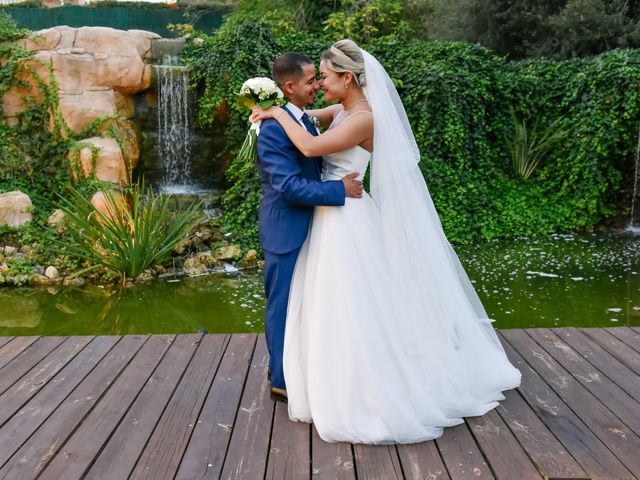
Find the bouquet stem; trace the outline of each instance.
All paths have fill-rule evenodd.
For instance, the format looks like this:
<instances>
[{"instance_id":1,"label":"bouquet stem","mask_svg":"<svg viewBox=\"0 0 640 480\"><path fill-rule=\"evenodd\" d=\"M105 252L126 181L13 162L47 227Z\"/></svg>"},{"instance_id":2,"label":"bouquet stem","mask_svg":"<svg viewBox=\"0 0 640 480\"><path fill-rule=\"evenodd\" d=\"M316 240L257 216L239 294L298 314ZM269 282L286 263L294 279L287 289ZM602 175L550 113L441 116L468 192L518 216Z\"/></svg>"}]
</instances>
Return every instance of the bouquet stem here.
<instances>
[{"instance_id":1,"label":"bouquet stem","mask_svg":"<svg viewBox=\"0 0 640 480\"><path fill-rule=\"evenodd\" d=\"M259 120L258 122L252 123L250 128L240 149L237 156L238 159L244 162L253 163L257 163L257 137L259 133L259 128L261 123Z\"/></svg>"}]
</instances>

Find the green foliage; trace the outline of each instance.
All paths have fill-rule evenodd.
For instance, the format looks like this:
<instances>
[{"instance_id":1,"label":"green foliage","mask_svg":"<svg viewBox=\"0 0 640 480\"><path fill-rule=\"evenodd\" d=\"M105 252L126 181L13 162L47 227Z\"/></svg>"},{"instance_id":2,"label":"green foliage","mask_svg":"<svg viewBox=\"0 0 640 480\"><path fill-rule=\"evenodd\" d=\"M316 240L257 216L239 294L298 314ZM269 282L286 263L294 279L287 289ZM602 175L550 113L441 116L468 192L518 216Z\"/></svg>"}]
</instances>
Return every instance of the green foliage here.
<instances>
[{"instance_id":1,"label":"green foliage","mask_svg":"<svg viewBox=\"0 0 640 480\"><path fill-rule=\"evenodd\" d=\"M28 33L28 30L18 28L16 23L9 13L3 9L0 9L0 41L12 41L22 37Z\"/></svg>"},{"instance_id":2,"label":"green foliage","mask_svg":"<svg viewBox=\"0 0 640 480\"><path fill-rule=\"evenodd\" d=\"M626 0L605 1L601 0L569 0L561 11L556 15L548 19L548 24L551 28L551 34L536 53L557 58L565 58L586 56L621 47L640 47L640 23L628 15L629 6Z\"/></svg>"},{"instance_id":3,"label":"green foliage","mask_svg":"<svg viewBox=\"0 0 640 480\"><path fill-rule=\"evenodd\" d=\"M329 40L336 41L345 38L350 38L359 43L368 43L375 39L386 37L406 38L411 30L409 22L404 19L404 8L401 2L394 0L375 0L371 1L351 0L343 0L343 10L330 14L323 23L325 32Z\"/></svg>"},{"instance_id":4,"label":"green foliage","mask_svg":"<svg viewBox=\"0 0 640 480\"><path fill-rule=\"evenodd\" d=\"M423 156L421 166L448 237L454 242L549 233L556 231L588 229L604 219L625 213L627 193L621 179L630 169L640 113L640 50L618 50L589 59L563 61L537 60L511 63L478 45L435 42L406 42L390 36L364 46L381 60L396 83ZM266 21L249 20L245 17L231 17L219 32L188 48L186 57L194 74L194 86L202 91L199 114L201 122L225 131L228 159L239 148L248 127L245 111L235 107L233 99L243 81L250 77L267 75L275 55L288 50L298 51L316 59L327 45L320 36L286 32ZM246 246L257 246L257 207L261 191L255 166L232 162L226 172L231 186L225 198L225 225ZM513 163L506 140L516 135L511 111L521 118L538 119L539 125L554 125L554 141L547 145L544 159L526 181L513 172ZM559 134L559 119L568 131L566 135Z\"/></svg>"},{"instance_id":5,"label":"green foliage","mask_svg":"<svg viewBox=\"0 0 640 480\"><path fill-rule=\"evenodd\" d=\"M70 181L70 173L65 156L73 139L68 137L69 131L58 110L58 86L49 64L45 70L47 77L42 79L35 66L37 61L28 52L13 44L0 45L0 97L11 88L23 95L22 100L25 106L10 122L5 118L4 110L0 111L0 191L14 190L18 189L28 194L34 201L34 215L37 222L50 214L50 203L53 198L54 192Z\"/></svg>"},{"instance_id":6,"label":"green foliage","mask_svg":"<svg viewBox=\"0 0 640 480\"><path fill-rule=\"evenodd\" d=\"M338 11L341 5L341 0L239 0L230 3L235 4L236 10L235 18L262 18L281 29L291 31L302 30L310 32L317 32L321 30L323 21L332 13ZM229 3L225 0L218 0L216 1Z\"/></svg>"},{"instance_id":7,"label":"green foliage","mask_svg":"<svg viewBox=\"0 0 640 480\"><path fill-rule=\"evenodd\" d=\"M506 143L512 156L514 169L515 173L520 176L523 180L527 180L536 169L538 165L553 149L556 144L568 135L569 131L562 127L562 119L557 119L547 126L541 126L537 120L533 125L528 127L525 119L518 119L514 112L512 112L514 134L512 138L507 138Z\"/></svg>"},{"instance_id":8,"label":"green foliage","mask_svg":"<svg viewBox=\"0 0 640 480\"><path fill-rule=\"evenodd\" d=\"M478 43L512 59L535 57L566 58L593 55L617 48L640 47L640 7L637 1L616 0L464 0L232 0L216 0L216 4L234 5L240 17L261 17L290 30L305 31L332 41L347 37L366 43L385 36L407 39L451 41Z\"/></svg>"},{"instance_id":9,"label":"green foliage","mask_svg":"<svg viewBox=\"0 0 640 480\"><path fill-rule=\"evenodd\" d=\"M96 135L113 137L124 151L125 141L120 123L123 118L117 115L99 118L89 124L79 133L72 131L67 125L59 110L58 84L50 64L39 64L31 53L14 44L8 43L0 46L0 97L12 88L21 95L25 108L12 119L7 119L3 109L0 105L0 191L20 190L28 194L34 201L36 224L45 220L51 212L56 193L64 190L71 184L73 174L80 179L79 150L88 146L92 149L94 164L98 153L95 146L78 140ZM82 181L77 188L93 194L99 184L92 179ZM131 171L127 175L131 180ZM44 70L46 77L42 77Z\"/></svg>"},{"instance_id":10,"label":"green foliage","mask_svg":"<svg viewBox=\"0 0 640 480\"><path fill-rule=\"evenodd\" d=\"M640 47L640 10L636 3L623 0L540 0L533 2L525 0L425 0L427 7L423 7L414 14L423 27L417 30L427 33L424 38L446 40L477 42L501 54L513 59L533 57L567 58L598 54L615 48Z\"/></svg>"},{"instance_id":11,"label":"green foliage","mask_svg":"<svg viewBox=\"0 0 640 480\"><path fill-rule=\"evenodd\" d=\"M86 270L100 267L121 277L123 282L128 278L134 278L145 269L153 265L167 263L174 248L200 220L201 202L196 201L177 210L170 207L170 196L156 194L149 188L136 184L123 194L130 200L130 206L117 197L109 189L104 191L108 213L102 213L94 208L89 197L74 189L70 189L67 197L61 197L60 207L66 214L65 224L72 244L66 248L70 253L89 262L91 266Z\"/></svg>"},{"instance_id":12,"label":"green foliage","mask_svg":"<svg viewBox=\"0 0 640 480\"><path fill-rule=\"evenodd\" d=\"M588 229L604 219L624 212L627 203L622 201L622 174L630 169L637 121L640 116L640 51L619 50L590 59L558 62L539 60L520 63L507 63L479 46L441 43L402 45L387 42L373 48L392 76L400 80L402 87L400 91L423 155L422 167L449 239L460 242L476 239L542 234L562 230ZM538 166L537 175L526 182L513 177L508 149L503 138L513 136L512 109L521 117L538 119L542 126L561 118L571 132L549 150L546 161Z\"/></svg>"},{"instance_id":13,"label":"green foliage","mask_svg":"<svg viewBox=\"0 0 640 480\"><path fill-rule=\"evenodd\" d=\"M22 2L5 5L1 7L4 11L5 10L24 8L38 8L43 7L43 0L23 0Z\"/></svg>"}]
</instances>

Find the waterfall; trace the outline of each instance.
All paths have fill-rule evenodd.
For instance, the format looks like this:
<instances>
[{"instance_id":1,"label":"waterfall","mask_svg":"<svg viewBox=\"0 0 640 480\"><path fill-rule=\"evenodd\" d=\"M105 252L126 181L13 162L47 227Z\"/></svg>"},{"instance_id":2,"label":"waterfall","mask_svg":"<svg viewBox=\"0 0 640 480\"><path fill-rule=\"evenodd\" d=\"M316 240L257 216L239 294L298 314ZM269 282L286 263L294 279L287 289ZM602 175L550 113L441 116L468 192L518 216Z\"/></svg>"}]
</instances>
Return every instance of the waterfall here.
<instances>
[{"instance_id":1,"label":"waterfall","mask_svg":"<svg viewBox=\"0 0 640 480\"><path fill-rule=\"evenodd\" d=\"M640 232L640 227L635 226L635 214L637 193L638 181L638 173L640 161L640 129L639 127L638 136L638 142L635 159L634 181L633 194L631 204L631 216L629 225L627 230L634 232Z\"/></svg>"},{"instance_id":2,"label":"waterfall","mask_svg":"<svg viewBox=\"0 0 640 480\"><path fill-rule=\"evenodd\" d=\"M179 193L191 190L191 151L189 133L189 114L188 77L185 67L178 65L177 57L173 55L163 57L162 65L154 65L154 71L157 81L158 105L157 128L158 140L157 147L162 173L160 184L161 189L168 193Z\"/></svg>"}]
</instances>

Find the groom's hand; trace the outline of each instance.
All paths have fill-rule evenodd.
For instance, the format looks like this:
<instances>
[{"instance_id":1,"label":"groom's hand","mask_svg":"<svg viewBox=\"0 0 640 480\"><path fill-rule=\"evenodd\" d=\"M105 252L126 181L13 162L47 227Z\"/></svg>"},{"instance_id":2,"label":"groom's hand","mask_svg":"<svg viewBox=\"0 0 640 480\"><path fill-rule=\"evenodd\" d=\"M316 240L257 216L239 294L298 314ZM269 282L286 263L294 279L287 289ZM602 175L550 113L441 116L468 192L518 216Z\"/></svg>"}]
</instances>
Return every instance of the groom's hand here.
<instances>
[{"instance_id":1,"label":"groom's hand","mask_svg":"<svg viewBox=\"0 0 640 480\"><path fill-rule=\"evenodd\" d=\"M348 174L341 179L344 185L345 189L345 193L346 197L357 198L361 198L363 193L363 183L355 178L360 174L356 172Z\"/></svg>"}]
</instances>

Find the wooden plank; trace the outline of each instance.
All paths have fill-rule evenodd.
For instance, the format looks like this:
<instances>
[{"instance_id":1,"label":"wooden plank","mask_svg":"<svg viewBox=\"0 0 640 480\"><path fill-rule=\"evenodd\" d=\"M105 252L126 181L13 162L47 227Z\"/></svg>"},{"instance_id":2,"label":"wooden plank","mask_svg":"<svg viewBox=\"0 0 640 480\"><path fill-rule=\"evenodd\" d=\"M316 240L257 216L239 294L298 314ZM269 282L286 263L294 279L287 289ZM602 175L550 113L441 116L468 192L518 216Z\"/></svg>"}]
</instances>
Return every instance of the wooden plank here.
<instances>
[{"instance_id":1,"label":"wooden plank","mask_svg":"<svg viewBox=\"0 0 640 480\"><path fill-rule=\"evenodd\" d=\"M11 341L4 343L0 349L0 370L8 363L23 352L37 341L39 337L2 337L11 339Z\"/></svg>"},{"instance_id":2,"label":"wooden plank","mask_svg":"<svg viewBox=\"0 0 640 480\"><path fill-rule=\"evenodd\" d=\"M586 423L587 419L574 412L536 371L526 363L523 357L528 351L527 360L536 358L527 347L535 342L523 330L503 330L499 334L510 343L504 343L506 352L513 363L522 372L523 380L519 390L535 412L563 444L589 476L595 479L628 478L633 477L629 471L607 447L601 438L593 433ZM538 357L542 356L546 361L552 361L536 351ZM592 417L596 413L590 411L586 417ZM534 350L542 350L540 347L536 348L534 344ZM585 395L591 397L589 393L585 391ZM523 354L516 353L516 349ZM520 345L525 341L525 346ZM565 374L565 378L571 375Z\"/></svg>"},{"instance_id":3,"label":"wooden plank","mask_svg":"<svg viewBox=\"0 0 640 480\"><path fill-rule=\"evenodd\" d=\"M394 445L375 445L355 444L354 449L357 477L369 480L383 480L404 479L402 468L398 457L398 453Z\"/></svg>"},{"instance_id":4,"label":"wooden plank","mask_svg":"<svg viewBox=\"0 0 640 480\"><path fill-rule=\"evenodd\" d=\"M495 410L493 410L480 417L471 417L467 419L468 425L497 479L542 480L542 477L514 436Z\"/></svg>"},{"instance_id":5,"label":"wooden plank","mask_svg":"<svg viewBox=\"0 0 640 480\"><path fill-rule=\"evenodd\" d=\"M586 334L591 339L632 370L637 374L640 375L640 354L623 342L604 329L592 328L579 329Z\"/></svg>"},{"instance_id":6,"label":"wooden plank","mask_svg":"<svg viewBox=\"0 0 640 480\"><path fill-rule=\"evenodd\" d=\"M429 441L415 444L397 445L397 449L405 478L409 480L421 480L425 479L432 480L449 480L450 478L447 472L434 441Z\"/></svg>"},{"instance_id":7,"label":"wooden plank","mask_svg":"<svg viewBox=\"0 0 640 480\"><path fill-rule=\"evenodd\" d=\"M83 478L87 480L95 479L104 480L110 479L117 480L128 478L144 448L155 426L195 351L202 335L179 335L171 346L118 427L96 459L88 472Z\"/></svg>"},{"instance_id":8,"label":"wooden plank","mask_svg":"<svg viewBox=\"0 0 640 480\"><path fill-rule=\"evenodd\" d=\"M269 357L264 334L260 334L258 338L247 380L233 430L221 478L237 480L262 480L265 473L275 404L270 398L270 383L267 379Z\"/></svg>"},{"instance_id":9,"label":"wooden plank","mask_svg":"<svg viewBox=\"0 0 640 480\"><path fill-rule=\"evenodd\" d=\"M36 336L30 336L28 337L15 337L9 342L3 345L0 349L0 370L7 364L40 338Z\"/></svg>"},{"instance_id":10,"label":"wooden plank","mask_svg":"<svg viewBox=\"0 0 640 480\"><path fill-rule=\"evenodd\" d=\"M17 337L7 336L5 337L0 337L0 353L2 347ZM1 353L0 355L1 357Z\"/></svg>"},{"instance_id":11,"label":"wooden plank","mask_svg":"<svg viewBox=\"0 0 640 480\"><path fill-rule=\"evenodd\" d=\"M286 478L287 480L306 479L310 478L310 425L303 422L294 422L289 419L287 405L281 402L276 402L271 441L265 476L265 480L277 480Z\"/></svg>"},{"instance_id":12,"label":"wooden plank","mask_svg":"<svg viewBox=\"0 0 640 480\"><path fill-rule=\"evenodd\" d=\"M492 479L494 478L487 463L469 430L467 424L463 423L454 427L446 428L442 437L436 439L436 443L448 472L452 479L460 480L475 479Z\"/></svg>"},{"instance_id":13,"label":"wooden plank","mask_svg":"<svg viewBox=\"0 0 640 480\"><path fill-rule=\"evenodd\" d=\"M505 392L505 400L498 406L496 410L532 460L540 472L548 479L578 479L583 480L589 477L559 441L528 405L516 389Z\"/></svg>"},{"instance_id":14,"label":"wooden plank","mask_svg":"<svg viewBox=\"0 0 640 480\"><path fill-rule=\"evenodd\" d=\"M612 328L607 328L607 331L626 344L633 348L640 353L640 334L634 330L628 327L614 327Z\"/></svg>"},{"instance_id":15,"label":"wooden plank","mask_svg":"<svg viewBox=\"0 0 640 480\"><path fill-rule=\"evenodd\" d=\"M154 335L146 343L145 348L141 349L133 360L126 368L72 435L42 473L39 479L44 480L74 479L81 478L117 426L145 383L149 378L173 341L174 336L164 335Z\"/></svg>"},{"instance_id":16,"label":"wooden plank","mask_svg":"<svg viewBox=\"0 0 640 480\"><path fill-rule=\"evenodd\" d=\"M29 437L44 423L47 418L77 386L93 369L116 343L120 337L106 337L102 336L95 339L85 348L50 382L28 403L0 429L0 465L4 464Z\"/></svg>"},{"instance_id":17,"label":"wooden plank","mask_svg":"<svg viewBox=\"0 0 640 480\"><path fill-rule=\"evenodd\" d=\"M593 365L632 397L636 399L640 399L640 375L638 375L614 357L577 328L562 328L551 330L570 346Z\"/></svg>"},{"instance_id":18,"label":"wooden plank","mask_svg":"<svg viewBox=\"0 0 640 480\"><path fill-rule=\"evenodd\" d=\"M527 329L527 333L540 345L585 388L590 392L636 434L640 434L640 404L576 352L551 331L546 329Z\"/></svg>"},{"instance_id":19,"label":"wooden plank","mask_svg":"<svg viewBox=\"0 0 640 480\"><path fill-rule=\"evenodd\" d=\"M312 436L311 440L312 454L311 452L312 466L311 475L314 480L355 480L355 473L353 456L351 444L343 442L335 443L328 443L321 439L316 429L312 426Z\"/></svg>"},{"instance_id":20,"label":"wooden plank","mask_svg":"<svg viewBox=\"0 0 640 480\"><path fill-rule=\"evenodd\" d=\"M17 382L0 396L0 404L2 407L0 410L0 425L2 425L7 421L27 402L34 396L76 356L93 338L88 336L82 337L71 337L66 340L46 357L39 362Z\"/></svg>"},{"instance_id":21,"label":"wooden plank","mask_svg":"<svg viewBox=\"0 0 640 480\"><path fill-rule=\"evenodd\" d=\"M35 478L81 422L85 416L98 401L121 371L129 362L148 338L141 336L127 336L122 339L72 393L48 418L45 424L35 432L0 470L0 480L31 478Z\"/></svg>"},{"instance_id":22,"label":"wooden plank","mask_svg":"<svg viewBox=\"0 0 640 480\"><path fill-rule=\"evenodd\" d=\"M626 425L606 406L597 397L593 395L571 375L565 369L525 332L519 332L523 334L508 339L511 343L529 363L535 369L544 377L547 382L563 400L607 446L625 466L636 476L640 476L640 457L637 453L640 449L640 437L636 434ZM505 337L509 334L504 331Z\"/></svg>"},{"instance_id":23,"label":"wooden plank","mask_svg":"<svg viewBox=\"0 0 640 480\"><path fill-rule=\"evenodd\" d=\"M40 337L37 341L0 370L0 393L2 393L12 386L17 381L50 353L66 340L66 337Z\"/></svg>"},{"instance_id":24,"label":"wooden plank","mask_svg":"<svg viewBox=\"0 0 640 480\"><path fill-rule=\"evenodd\" d=\"M156 426L135 468L130 477L131 479L148 478L153 480L160 479L165 474L172 478L178 468L209 390L218 369L221 359L228 344L229 336L225 335L205 335L196 352Z\"/></svg>"},{"instance_id":25,"label":"wooden plank","mask_svg":"<svg viewBox=\"0 0 640 480\"><path fill-rule=\"evenodd\" d=\"M195 427L175 479L191 480L199 478L219 478L221 473L236 415L257 338L255 334L237 334L232 336L222 359L214 380ZM160 472L151 478L157 479L174 477L175 469L170 476Z\"/></svg>"}]
</instances>

